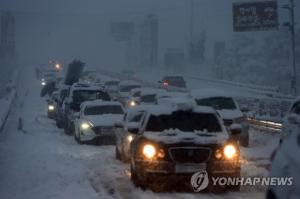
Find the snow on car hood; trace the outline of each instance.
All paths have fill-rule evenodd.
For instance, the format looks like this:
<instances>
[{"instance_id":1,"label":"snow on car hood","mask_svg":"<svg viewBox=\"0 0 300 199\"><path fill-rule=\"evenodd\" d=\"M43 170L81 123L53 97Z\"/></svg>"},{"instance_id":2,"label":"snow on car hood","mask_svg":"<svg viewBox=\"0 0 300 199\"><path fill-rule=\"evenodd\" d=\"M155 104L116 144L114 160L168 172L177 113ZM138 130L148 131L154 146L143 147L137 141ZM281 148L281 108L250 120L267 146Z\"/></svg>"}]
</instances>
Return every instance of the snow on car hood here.
<instances>
[{"instance_id":1,"label":"snow on car hood","mask_svg":"<svg viewBox=\"0 0 300 199\"><path fill-rule=\"evenodd\" d=\"M83 120L91 122L93 126L113 126L117 123L118 123L122 122L123 116L122 114L104 114L104 115L86 116L83 118L82 118Z\"/></svg>"},{"instance_id":2,"label":"snow on car hood","mask_svg":"<svg viewBox=\"0 0 300 199\"><path fill-rule=\"evenodd\" d=\"M171 130L166 130L162 132L146 132L143 134L145 138L158 142L161 142L167 144L171 144L178 143L187 142L191 143L192 142L196 144L222 144L227 141L228 137L228 136L227 132L215 132L217 133L199 131L191 132L183 132L179 130L175 129L169 129Z\"/></svg>"},{"instance_id":3,"label":"snow on car hood","mask_svg":"<svg viewBox=\"0 0 300 199\"><path fill-rule=\"evenodd\" d=\"M217 110L217 111L223 120L224 119L234 119L238 118L243 117L243 113L237 110L227 110L223 109L221 110Z\"/></svg>"}]
</instances>

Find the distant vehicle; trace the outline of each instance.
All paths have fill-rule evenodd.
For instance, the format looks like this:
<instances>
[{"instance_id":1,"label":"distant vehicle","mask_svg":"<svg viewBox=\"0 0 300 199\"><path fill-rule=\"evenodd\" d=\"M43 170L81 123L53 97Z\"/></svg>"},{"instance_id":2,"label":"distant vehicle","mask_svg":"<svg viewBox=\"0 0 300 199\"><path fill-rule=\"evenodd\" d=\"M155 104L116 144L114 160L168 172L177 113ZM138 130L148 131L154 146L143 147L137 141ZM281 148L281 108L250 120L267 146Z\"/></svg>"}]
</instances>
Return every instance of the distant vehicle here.
<instances>
[{"instance_id":1,"label":"distant vehicle","mask_svg":"<svg viewBox=\"0 0 300 199\"><path fill-rule=\"evenodd\" d=\"M292 132L287 136L283 139L281 144L277 150L272 162L270 174L270 177L283 178L281 177L292 178L292 182L288 181L289 185L281 186L269 186L267 190L266 199L271 199L292 198L300 198L300 177L299 173L300 167L300 161L299 157L300 149L300 116L293 115L293 119L290 120L290 124L292 123L294 127Z\"/></svg>"},{"instance_id":2,"label":"distant vehicle","mask_svg":"<svg viewBox=\"0 0 300 199\"><path fill-rule=\"evenodd\" d=\"M128 99L130 91L136 88L140 88L142 86L139 83L131 81L122 81L121 83L120 81L119 88L119 101L124 104L125 104Z\"/></svg>"},{"instance_id":3,"label":"distant vehicle","mask_svg":"<svg viewBox=\"0 0 300 199\"><path fill-rule=\"evenodd\" d=\"M75 114L79 112L81 103L85 102L86 101L91 101L95 100L100 99L104 101L110 101L111 99L107 91L103 89L98 86L93 86L88 84L84 84L76 83L71 87L70 92L64 103L65 107L66 121L64 125L64 129L67 134L71 134L74 133L74 124Z\"/></svg>"},{"instance_id":4,"label":"distant vehicle","mask_svg":"<svg viewBox=\"0 0 300 199\"><path fill-rule=\"evenodd\" d=\"M230 140L227 131L215 110L209 107L192 106L187 110L188 103L183 109L181 106L163 106L159 105L154 108L147 110L141 124L140 130L136 137L131 144L131 158L130 162L131 174L131 179L136 186L149 187L155 190L160 190L169 187L181 186L190 182L192 174L201 170L207 171L208 176L221 176L240 177L240 171L241 167L239 157L239 149L238 145L234 140ZM241 187L237 186L225 187L229 190L237 191Z\"/></svg>"},{"instance_id":5,"label":"distant vehicle","mask_svg":"<svg viewBox=\"0 0 300 199\"><path fill-rule=\"evenodd\" d=\"M140 100L141 92L142 88L134 88L136 89L132 89L129 94L128 100L126 104L127 107L133 107L137 105L137 102L141 101Z\"/></svg>"},{"instance_id":6,"label":"distant vehicle","mask_svg":"<svg viewBox=\"0 0 300 199\"><path fill-rule=\"evenodd\" d=\"M186 83L183 77L181 76L167 76L163 77L161 81L158 82L161 83L163 88L168 89L170 87L186 88Z\"/></svg>"},{"instance_id":7,"label":"distant vehicle","mask_svg":"<svg viewBox=\"0 0 300 199\"><path fill-rule=\"evenodd\" d=\"M130 145L134 138L138 135L142 119L146 110L152 107L151 105L138 105L133 107L128 107L128 108L124 116L124 118L122 124L123 125L125 125L118 128L117 126L116 131L117 138L116 145L116 159L118 159L124 162L125 162L129 161L131 156L130 149Z\"/></svg>"},{"instance_id":8,"label":"distant vehicle","mask_svg":"<svg viewBox=\"0 0 300 199\"><path fill-rule=\"evenodd\" d=\"M289 110L287 114L283 119L283 123L281 135L281 141L287 137L293 132L295 132L295 129L298 129L298 124L295 122L300 115L300 98L298 98L292 105Z\"/></svg>"},{"instance_id":9,"label":"distant vehicle","mask_svg":"<svg viewBox=\"0 0 300 199\"><path fill-rule=\"evenodd\" d=\"M157 104L157 95L161 93L165 93L166 91L162 89L148 88L140 88L140 90L133 94L138 94L134 97L129 98L127 105L130 106L134 106L139 104L143 105L144 104Z\"/></svg>"},{"instance_id":10,"label":"distant vehicle","mask_svg":"<svg viewBox=\"0 0 300 199\"><path fill-rule=\"evenodd\" d=\"M56 73L51 72L49 73L45 73L41 79L41 84L42 86L46 86L49 82L56 82Z\"/></svg>"},{"instance_id":11,"label":"distant vehicle","mask_svg":"<svg viewBox=\"0 0 300 199\"><path fill-rule=\"evenodd\" d=\"M225 125L229 129L233 127L237 129L238 125L240 129L231 134L231 137L239 141L242 146L247 147L249 144L249 127L246 116L242 112L239 107L236 101L229 95L225 92L220 90L214 89L203 89L201 90L196 90L192 91L192 95L199 106L208 106L214 108L222 118Z\"/></svg>"},{"instance_id":12,"label":"distant vehicle","mask_svg":"<svg viewBox=\"0 0 300 199\"><path fill-rule=\"evenodd\" d=\"M81 143L92 143L99 142L103 144L115 144L116 135L115 132L115 127L116 123L121 123L124 116L124 110L122 106L119 102L104 101L100 100L96 100L94 101L90 101L82 103L78 115L75 120L75 131L74 136L75 140Z\"/></svg>"},{"instance_id":13,"label":"distant vehicle","mask_svg":"<svg viewBox=\"0 0 300 199\"><path fill-rule=\"evenodd\" d=\"M47 113L48 118L52 119L56 119L57 115L57 105L58 101L59 93L60 92L56 91L54 92L53 92L50 98L50 99L47 100L48 104Z\"/></svg>"},{"instance_id":14,"label":"distant vehicle","mask_svg":"<svg viewBox=\"0 0 300 199\"><path fill-rule=\"evenodd\" d=\"M104 83L104 85L108 91L117 92L118 90L119 85L120 81L118 80L106 80Z\"/></svg>"}]
</instances>

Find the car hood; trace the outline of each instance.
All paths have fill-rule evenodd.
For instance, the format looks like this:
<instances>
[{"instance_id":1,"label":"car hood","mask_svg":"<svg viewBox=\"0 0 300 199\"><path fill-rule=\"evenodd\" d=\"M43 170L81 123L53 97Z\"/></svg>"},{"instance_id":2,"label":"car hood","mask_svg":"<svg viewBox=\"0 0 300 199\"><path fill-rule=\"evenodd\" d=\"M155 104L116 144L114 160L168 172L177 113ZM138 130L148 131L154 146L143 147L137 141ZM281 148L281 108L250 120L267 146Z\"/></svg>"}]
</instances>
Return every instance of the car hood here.
<instances>
[{"instance_id":1,"label":"car hood","mask_svg":"<svg viewBox=\"0 0 300 199\"><path fill-rule=\"evenodd\" d=\"M232 120L238 118L243 117L243 113L241 111L237 110L228 110L222 109L224 110L217 110L217 111L223 120L224 119L230 119Z\"/></svg>"},{"instance_id":2,"label":"car hood","mask_svg":"<svg viewBox=\"0 0 300 199\"><path fill-rule=\"evenodd\" d=\"M193 132L184 132L174 129L176 130L166 130L162 132L145 132L143 135L145 138L156 142L166 144L185 143L204 144L202 145L211 144L224 144L228 139L229 138L227 132L218 132L214 133L210 132L203 132L199 131Z\"/></svg>"},{"instance_id":3,"label":"car hood","mask_svg":"<svg viewBox=\"0 0 300 199\"><path fill-rule=\"evenodd\" d=\"M123 118L123 115L115 114L107 114L103 115L91 116L86 116L81 120L88 121L94 126L113 126L117 123L121 123Z\"/></svg>"}]
</instances>

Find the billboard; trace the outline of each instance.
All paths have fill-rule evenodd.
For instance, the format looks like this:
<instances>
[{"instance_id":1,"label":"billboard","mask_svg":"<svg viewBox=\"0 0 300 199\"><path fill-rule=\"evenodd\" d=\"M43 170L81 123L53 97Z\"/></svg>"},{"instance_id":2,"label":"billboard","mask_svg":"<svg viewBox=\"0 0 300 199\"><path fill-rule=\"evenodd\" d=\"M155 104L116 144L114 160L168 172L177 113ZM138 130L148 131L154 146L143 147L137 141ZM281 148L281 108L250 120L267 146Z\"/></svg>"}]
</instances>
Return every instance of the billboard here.
<instances>
[{"instance_id":1,"label":"billboard","mask_svg":"<svg viewBox=\"0 0 300 199\"><path fill-rule=\"evenodd\" d=\"M247 31L251 31L272 30L276 30L278 27L277 1L273 0L272 1L268 0L270 1L249 2L243 3L233 3L233 27L234 31L238 32Z\"/></svg>"}]
</instances>

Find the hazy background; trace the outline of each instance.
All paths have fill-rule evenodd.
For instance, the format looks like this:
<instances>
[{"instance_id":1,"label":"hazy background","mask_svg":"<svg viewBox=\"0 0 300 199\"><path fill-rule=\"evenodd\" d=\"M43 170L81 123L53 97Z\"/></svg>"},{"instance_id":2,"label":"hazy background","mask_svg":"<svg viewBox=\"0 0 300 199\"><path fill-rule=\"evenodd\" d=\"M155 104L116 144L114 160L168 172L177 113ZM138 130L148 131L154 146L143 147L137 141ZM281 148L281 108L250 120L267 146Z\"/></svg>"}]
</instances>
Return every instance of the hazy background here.
<instances>
[{"instance_id":1,"label":"hazy background","mask_svg":"<svg viewBox=\"0 0 300 199\"><path fill-rule=\"evenodd\" d=\"M2 10L12 10L16 17L16 42L19 61L42 63L51 58L55 59L68 60L78 57L83 59L90 63L97 64L121 64L123 60L124 49L123 45L114 41L109 34L110 22L126 20L142 21L148 13L153 13L159 16L159 45L161 51L168 47L185 47L189 34L189 23L190 1L186 0L91 0L0 0L0 6ZM211 50L212 42L216 40L229 40L232 34L232 2L238 1L227 0L223 1L217 0L195 0L195 26L198 31L205 29L207 32L207 40L206 44L208 49L206 53L209 59ZM288 2L286 0L281 0L280 3ZM283 16L286 11L280 10ZM300 2L296 0L298 8Z\"/></svg>"}]
</instances>

